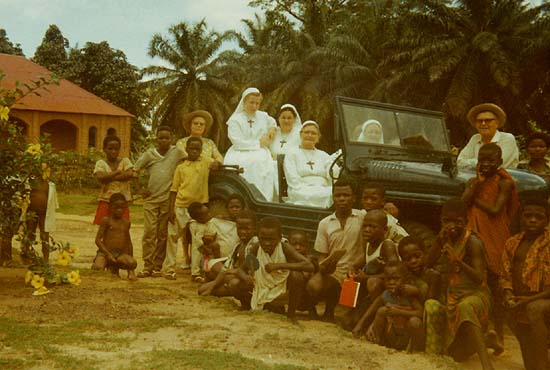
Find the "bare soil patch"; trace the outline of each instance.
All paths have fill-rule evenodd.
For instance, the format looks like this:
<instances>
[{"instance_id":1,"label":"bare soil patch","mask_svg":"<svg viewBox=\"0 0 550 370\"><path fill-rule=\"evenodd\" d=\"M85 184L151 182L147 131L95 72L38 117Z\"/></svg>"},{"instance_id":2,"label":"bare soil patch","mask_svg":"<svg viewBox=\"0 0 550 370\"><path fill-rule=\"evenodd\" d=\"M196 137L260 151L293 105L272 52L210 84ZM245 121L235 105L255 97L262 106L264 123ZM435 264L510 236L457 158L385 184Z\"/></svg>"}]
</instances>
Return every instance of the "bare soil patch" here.
<instances>
[{"instance_id":1,"label":"bare soil patch","mask_svg":"<svg viewBox=\"0 0 550 370\"><path fill-rule=\"evenodd\" d=\"M161 278L141 279L134 283L112 275L88 270L96 251L94 240L96 229L88 217L58 215L58 231L53 236L58 240L67 241L79 247L80 253L70 268L80 270L83 284L78 287L68 285L53 287L48 295L37 297L31 295L32 289L24 284L25 268L0 268L0 367L12 369L98 369L239 368L293 369L298 368L331 369L442 369L480 369L477 358L473 357L465 364L456 364L449 359L418 354L408 355L355 339L336 325L303 319L298 326L292 325L285 317L265 312L241 312L234 300L196 296L197 284L191 282L188 272L178 271L178 280L172 281ZM495 360L495 368L512 370L521 369L521 358L514 338L508 336L506 342L507 351ZM136 258L141 261L141 225L132 225L132 235Z\"/></svg>"}]
</instances>

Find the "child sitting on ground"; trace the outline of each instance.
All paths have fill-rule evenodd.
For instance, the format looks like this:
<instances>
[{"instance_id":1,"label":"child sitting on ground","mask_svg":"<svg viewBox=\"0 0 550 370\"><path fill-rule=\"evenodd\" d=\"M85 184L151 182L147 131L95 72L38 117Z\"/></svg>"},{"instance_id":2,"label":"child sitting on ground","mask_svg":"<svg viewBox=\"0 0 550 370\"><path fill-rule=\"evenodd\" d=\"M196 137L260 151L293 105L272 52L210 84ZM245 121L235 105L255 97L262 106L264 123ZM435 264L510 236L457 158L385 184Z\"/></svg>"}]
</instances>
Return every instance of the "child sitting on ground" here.
<instances>
[{"instance_id":1,"label":"child sitting on ground","mask_svg":"<svg viewBox=\"0 0 550 370\"><path fill-rule=\"evenodd\" d=\"M280 313L284 312L284 300L288 302L287 316L293 323L297 323L295 313L298 305L305 292L306 281L302 272L313 272L315 267L289 244L282 241L282 229L280 221L273 217L267 217L261 220L258 233L259 245L252 246L249 251L250 259L257 261L257 265L245 264L245 271L254 277L254 287L251 299L251 309L256 310L266 309Z\"/></svg>"},{"instance_id":2,"label":"child sitting on ground","mask_svg":"<svg viewBox=\"0 0 550 370\"><path fill-rule=\"evenodd\" d=\"M191 239L191 279L195 282L203 283L204 279L201 275L201 271L206 272L205 266L210 258L219 258L220 250L219 246L216 242L216 233L213 228L208 207L198 202L193 202L188 208L188 212L191 219L188 224L189 232Z\"/></svg>"},{"instance_id":3,"label":"child sitting on ground","mask_svg":"<svg viewBox=\"0 0 550 370\"><path fill-rule=\"evenodd\" d=\"M225 296L232 296L238 299L241 303L241 309L250 309L250 297L253 287L253 281L251 277L244 272L244 268L247 251L253 246L259 243L258 239L255 235L256 231L256 217L253 211L247 210L242 210L236 217L237 232L240 240L234 247L228 258L225 262L218 262L211 268L211 272L219 271L214 280L201 285L198 291L199 295L211 295L220 297Z\"/></svg>"},{"instance_id":4,"label":"child sitting on ground","mask_svg":"<svg viewBox=\"0 0 550 370\"><path fill-rule=\"evenodd\" d=\"M440 299L440 273L432 269L426 267L425 249L424 244L420 238L409 236L401 240L398 246L398 251L402 261L405 265L410 273L407 279L408 283L415 287L419 293L418 297L423 305L427 299Z\"/></svg>"},{"instance_id":5,"label":"child sitting on ground","mask_svg":"<svg viewBox=\"0 0 550 370\"><path fill-rule=\"evenodd\" d=\"M99 225L104 217L109 216L109 202L110 196L116 193L121 193L129 203L132 199L130 181L135 175L132 162L127 158L120 158L121 141L120 138L114 135L107 135L103 141L103 150L106 155L106 160L101 159L96 162L94 170L94 175L102 185L97 209L93 223ZM127 206L124 210L123 216L126 220L130 219L129 209Z\"/></svg>"},{"instance_id":6,"label":"child sitting on ground","mask_svg":"<svg viewBox=\"0 0 550 370\"><path fill-rule=\"evenodd\" d=\"M502 259L503 271L501 278L501 286L503 290L504 302L508 311L508 324L520 344L524 365L527 370L546 370L548 363L548 344L547 340L550 327L550 269L548 263L550 259L550 245L549 210L545 199L528 199L522 203L521 216L522 232L511 237L506 243Z\"/></svg>"},{"instance_id":7,"label":"child sitting on ground","mask_svg":"<svg viewBox=\"0 0 550 370\"><path fill-rule=\"evenodd\" d=\"M104 217L101 221L99 229L97 233L95 242L99 249L92 265L92 269L97 270L103 270L108 267L112 272L118 276L119 269L127 270L128 274L128 279L132 281L136 280L135 270L137 263L133 256L133 247L130 235L130 222L123 218L124 211L127 207L125 196L119 193L115 193L109 198L110 216Z\"/></svg>"},{"instance_id":8,"label":"child sitting on ground","mask_svg":"<svg viewBox=\"0 0 550 370\"><path fill-rule=\"evenodd\" d=\"M377 297L361 319L353 332L355 336L360 337L364 322L370 317L374 315L374 320L367 331L366 336L369 341L389 347L402 350L406 349L410 339L410 351L418 350L422 347L423 331L422 320L423 308L417 296L408 294L407 290L404 286L408 273L406 266L398 261L390 261L384 267L384 281L385 289L383 293Z\"/></svg>"},{"instance_id":9,"label":"child sitting on ground","mask_svg":"<svg viewBox=\"0 0 550 370\"><path fill-rule=\"evenodd\" d=\"M396 243L397 243L403 238L409 235L399 223L396 217L395 217L390 213L386 211L385 187L382 184L373 182L369 182L364 185L362 196L362 204L365 212L369 212L373 210L384 210L387 216L387 230L385 235L385 239L389 239Z\"/></svg>"},{"instance_id":10,"label":"child sitting on ground","mask_svg":"<svg viewBox=\"0 0 550 370\"><path fill-rule=\"evenodd\" d=\"M395 245L390 239L386 239L388 219L384 210L378 209L374 209L364 215L362 227L362 234L364 246L361 250L361 252L350 266L350 270L348 274L361 284L359 295L357 301L359 305L347 313L341 323L343 328L347 330L352 330L356 325L361 316L363 316L369 306L377 296L381 294L384 289L383 278L384 267L387 262L399 260Z\"/></svg>"}]
</instances>

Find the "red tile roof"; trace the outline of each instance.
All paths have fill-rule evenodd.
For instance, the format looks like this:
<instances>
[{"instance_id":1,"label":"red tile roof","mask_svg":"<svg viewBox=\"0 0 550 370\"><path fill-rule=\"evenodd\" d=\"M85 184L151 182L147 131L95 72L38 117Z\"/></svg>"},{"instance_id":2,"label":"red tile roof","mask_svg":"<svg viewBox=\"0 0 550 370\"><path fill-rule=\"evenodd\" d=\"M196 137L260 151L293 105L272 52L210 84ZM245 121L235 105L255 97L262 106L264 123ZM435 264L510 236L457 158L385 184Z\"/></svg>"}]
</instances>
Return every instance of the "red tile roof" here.
<instances>
[{"instance_id":1,"label":"red tile roof","mask_svg":"<svg viewBox=\"0 0 550 370\"><path fill-rule=\"evenodd\" d=\"M80 113L104 115L117 116L128 116L133 117L133 115L122 109L106 101L70 82L64 79L60 79L59 85L47 85L48 92L41 89L36 91L42 96L37 96L33 94L28 95L12 107L13 109L73 113ZM46 77L50 72L45 68L21 56L10 55L0 53L0 70L6 75L0 83L3 88L10 89L14 88L16 81L29 84L40 76Z\"/></svg>"}]
</instances>

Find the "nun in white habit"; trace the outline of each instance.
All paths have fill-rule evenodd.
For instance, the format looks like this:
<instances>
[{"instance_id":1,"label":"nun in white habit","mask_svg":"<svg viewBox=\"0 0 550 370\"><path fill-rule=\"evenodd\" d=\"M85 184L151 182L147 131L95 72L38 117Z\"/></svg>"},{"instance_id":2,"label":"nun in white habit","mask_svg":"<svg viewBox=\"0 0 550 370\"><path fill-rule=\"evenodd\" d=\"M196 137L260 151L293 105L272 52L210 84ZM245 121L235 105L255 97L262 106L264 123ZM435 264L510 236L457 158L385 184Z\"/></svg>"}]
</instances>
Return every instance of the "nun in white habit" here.
<instances>
[{"instance_id":1,"label":"nun in white habit","mask_svg":"<svg viewBox=\"0 0 550 370\"><path fill-rule=\"evenodd\" d=\"M302 124L300 116L296 108L291 104L283 104L281 107L277 116L278 125L276 128L275 136L270 146L271 154L275 160L279 154L285 154L290 150L299 147L300 143L300 132Z\"/></svg>"},{"instance_id":2,"label":"nun in white habit","mask_svg":"<svg viewBox=\"0 0 550 370\"><path fill-rule=\"evenodd\" d=\"M320 130L318 124L313 121L307 121L303 123L301 131L301 143L299 147L291 150L286 154L284 162L285 173L288 185L288 198L287 202L295 204L326 208L332 204L332 189L331 180L329 174L329 167L331 163L330 156L325 152L314 147L320 139Z\"/></svg>"},{"instance_id":3,"label":"nun in white habit","mask_svg":"<svg viewBox=\"0 0 550 370\"><path fill-rule=\"evenodd\" d=\"M259 109L262 98L260 91L256 88L246 88L236 109L227 122L228 128L228 136L232 144L225 156L224 164L238 165L244 169L243 177L250 183L256 186L268 201L272 201L276 197L275 190L275 182L276 176L269 147L275 135L276 124L275 119Z\"/></svg>"},{"instance_id":4,"label":"nun in white habit","mask_svg":"<svg viewBox=\"0 0 550 370\"><path fill-rule=\"evenodd\" d=\"M357 140L363 142L371 143L376 144L384 144L383 130L381 125L379 121L372 119L370 119L363 123L362 127L361 132Z\"/></svg>"}]
</instances>

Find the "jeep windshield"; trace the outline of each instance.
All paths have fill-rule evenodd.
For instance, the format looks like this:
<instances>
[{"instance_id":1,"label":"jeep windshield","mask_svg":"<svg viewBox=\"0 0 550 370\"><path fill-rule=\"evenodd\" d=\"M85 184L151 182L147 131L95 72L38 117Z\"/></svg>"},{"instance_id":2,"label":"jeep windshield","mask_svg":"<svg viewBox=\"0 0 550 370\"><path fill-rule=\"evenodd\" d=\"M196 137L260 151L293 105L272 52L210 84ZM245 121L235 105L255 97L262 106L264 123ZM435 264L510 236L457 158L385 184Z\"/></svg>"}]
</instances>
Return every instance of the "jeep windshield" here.
<instances>
[{"instance_id":1,"label":"jeep windshield","mask_svg":"<svg viewBox=\"0 0 550 370\"><path fill-rule=\"evenodd\" d=\"M338 131L341 136L340 140L344 146L347 157L346 162L361 157L368 157L374 159L385 159L404 160L418 162L431 162L442 163L449 160L451 156L449 141L442 113L436 112L347 98L337 97L337 102L340 126Z\"/></svg>"}]
</instances>

